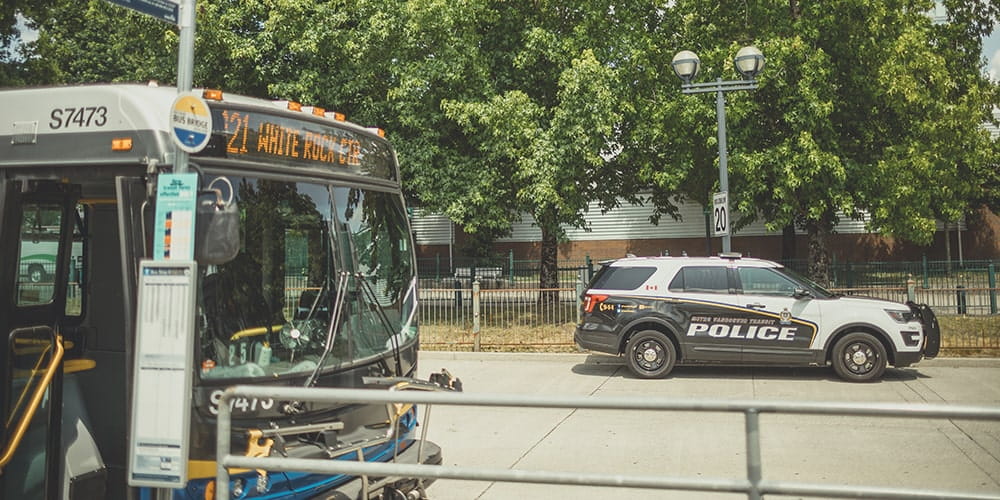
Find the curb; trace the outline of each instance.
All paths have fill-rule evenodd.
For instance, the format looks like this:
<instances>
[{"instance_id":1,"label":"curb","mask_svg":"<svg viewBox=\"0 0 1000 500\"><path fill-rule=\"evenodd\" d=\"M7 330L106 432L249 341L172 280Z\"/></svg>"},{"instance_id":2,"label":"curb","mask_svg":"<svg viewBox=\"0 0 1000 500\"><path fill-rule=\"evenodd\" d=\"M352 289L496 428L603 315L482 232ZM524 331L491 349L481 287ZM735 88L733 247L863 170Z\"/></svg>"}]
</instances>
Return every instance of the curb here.
<instances>
[{"instance_id":1,"label":"curb","mask_svg":"<svg viewBox=\"0 0 1000 500\"><path fill-rule=\"evenodd\" d=\"M624 361L621 357L600 353L516 353L494 352L440 351L430 351L420 350L419 355L420 360L427 361L474 361L485 362L489 361L549 362L583 363L593 365L623 365ZM919 361L916 365L911 365L911 368L934 367L1000 368L1000 358L974 358L945 357Z\"/></svg>"},{"instance_id":2,"label":"curb","mask_svg":"<svg viewBox=\"0 0 1000 500\"><path fill-rule=\"evenodd\" d=\"M601 364L624 364L620 357L604 354L576 353L522 353L488 352L450 351L429 351L422 350L418 353L420 359L435 360L480 361L511 361L550 362L554 361ZM589 358L603 358L603 362L590 360Z\"/></svg>"}]
</instances>

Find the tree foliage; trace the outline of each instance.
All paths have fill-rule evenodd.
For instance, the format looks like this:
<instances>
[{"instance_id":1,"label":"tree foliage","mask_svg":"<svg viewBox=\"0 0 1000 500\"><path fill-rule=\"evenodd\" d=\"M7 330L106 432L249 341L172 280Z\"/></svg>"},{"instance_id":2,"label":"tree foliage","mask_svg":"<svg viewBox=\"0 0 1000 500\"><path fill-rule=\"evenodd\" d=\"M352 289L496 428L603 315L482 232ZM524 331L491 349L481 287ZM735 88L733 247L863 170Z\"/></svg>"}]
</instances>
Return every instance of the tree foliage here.
<instances>
[{"instance_id":1,"label":"tree foliage","mask_svg":"<svg viewBox=\"0 0 1000 500\"><path fill-rule=\"evenodd\" d=\"M701 0L678 0L670 10L670 17L680 22L668 28L675 36L672 50L693 49L702 56L703 80L736 78L730 59L740 45L756 44L768 58L758 91L727 94L731 180L730 190L744 221L762 217L773 230L794 224L809 233L811 274L824 281L829 254L826 239L839 217L868 217L870 229L924 244L932 239L936 220L955 221L969 206L969 202L989 192L990 165L996 165L994 145L980 125L990 119L990 104L997 102L997 86L985 80L978 64L982 38L997 19L997 9L984 2L954 3L950 23L934 24L927 13L934 5L928 0L898 1L843 0L833 4L768 2L725 6ZM681 179L655 173L649 178L670 192L704 200L713 182L705 182L706 164L714 159L715 140L701 124L714 124L715 112L704 97L671 102L668 96L662 106L675 121L654 121L661 131L643 131L636 144L657 133L667 146L663 150L678 156L689 172ZM691 131L684 139L672 140L678 129Z\"/></svg>"},{"instance_id":2,"label":"tree foliage","mask_svg":"<svg viewBox=\"0 0 1000 500\"><path fill-rule=\"evenodd\" d=\"M945 0L950 22L934 23L928 15L932 0L841 0L831 3L775 1L731 3L702 0L678 0L657 4L592 0L511 2L492 0L203 0L198 3L195 84L268 98L287 98L344 112L354 121L384 127L399 152L408 198L429 209L442 212L478 237L503 234L522 213L530 213L543 231L544 280L554 279L556 248L562 225L583 225L587 203L596 200L605 208L649 192L657 215L676 215L678 203L687 199L707 205L717 182L717 144L714 100L705 95L682 96L669 62L677 50L695 50L703 60L699 81L736 78L731 59L740 46L756 44L768 57L758 90L726 95L732 200L746 221L760 217L773 229L796 226L809 232L815 272L822 280L827 251L824 240L840 217L866 217L872 229L920 243L930 242L936 220L953 221L978 203L998 205L998 145L980 128L1000 96L997 85L983 77L982 41L1000 18L1000 7L989 0ZM16 0L0 10L0 85L105 81L174 81L177 38L176 28L101 0ZM14 12L22 13L40 37L14 58Z\"/></svg>"},{"instance_id":3,"label":"tree foliage","mask_svg":"<svg viewBox=\"0 0 1000 500\"><path fill-rule=\"evenodd\" d=\"M872 2L857 0L841 2L835 11L813 4L806 5L781 28L763 43L776 54L766 83L795 84L798 92L781 91L770 84L763 87L761 103L794 96L799 98L779 111L779 122L764 123L775 133L766 133L758 126L748 127L747 140L768 145L745 157L739 171L746 190L740 200L745 214L761 206L772 226L792 221L809 231L811 274L824 280L828 251L823 241L839 214L851 217L869 216L869 228L920 243L929 243L935 230L935 220L956 221L980 188L979 182L990 140L981 126L989 117L988 103L995 102L996 88L984 79L978 66L958 67L953 62L969 57L962 50L980 51L979 44L965 44L964 49L949 43L947 29L937 29L926 13L932 3L923 1ZM760 183L759 169L771 172L774 184Z\"/></svg>"},{"instance_id":4,"label":"tree foliage","mask_svg":"<svg viewBox=\"0 0 1000 500\"><path fill-rule=\"evenodd\" d=\"M6 0L0 7L0 87L7 86L16 86L45 81L45 78L37 78L39 68L34 68L30 65L33 48L30 43L26 43L23 38L28 34L23 31L38 29L36 20L48 10L56 0Z\"/></svg>"}]
</instances>

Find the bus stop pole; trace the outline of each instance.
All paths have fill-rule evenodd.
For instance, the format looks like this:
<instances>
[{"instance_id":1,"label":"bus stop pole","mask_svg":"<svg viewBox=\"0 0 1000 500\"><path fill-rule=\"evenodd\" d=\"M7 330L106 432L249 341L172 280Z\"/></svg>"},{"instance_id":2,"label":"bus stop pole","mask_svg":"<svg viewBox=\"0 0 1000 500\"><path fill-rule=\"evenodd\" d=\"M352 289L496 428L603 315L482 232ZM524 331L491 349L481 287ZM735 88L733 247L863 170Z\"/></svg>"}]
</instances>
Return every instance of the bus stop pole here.
<instances>
[{"instance_id":1,"label":"bus stop pole","mask_svg":"<svg viewBox=\"0 0 1000 500\"><path fill-rule=\"evenodd\" d=\"M195 32L195 0L181 0L179 4L178 26L180 31L179 38L177 75L177 86L178 94L189 92L192 88ZM174 172L179 174L186 173L188 169L188 160L189 154L177 147Z\"/></svg>"},{"instance_id":2,"label":"bus stop pole","mask_svg":"<svg viewBox=\"0 0 1000 500\"><path fill-rule=\"evenodd\" d=\"M178 26L180 31L179 39L177 75L177 89L179 95L188 92L192 89L194 49L195 21L195 0L180 0L179 5ZM175 148L175 158L174 173L182 174L188 172L188 153L179 148ZM156 500L169 500L173 498L173 490L168 488L157 488L155 495Z\"/></svg>"}]
</instances>

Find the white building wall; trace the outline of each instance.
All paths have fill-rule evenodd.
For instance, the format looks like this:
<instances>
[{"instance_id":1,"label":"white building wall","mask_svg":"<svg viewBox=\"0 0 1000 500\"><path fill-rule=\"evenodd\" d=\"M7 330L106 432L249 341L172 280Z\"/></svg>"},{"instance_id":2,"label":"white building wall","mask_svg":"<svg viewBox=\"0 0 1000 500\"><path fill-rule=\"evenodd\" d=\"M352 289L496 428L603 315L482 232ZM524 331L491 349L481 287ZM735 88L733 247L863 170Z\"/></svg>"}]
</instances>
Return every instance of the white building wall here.
<instances>
[{"instance_id":1,"label":"white building wall","mask_svg":"<svg viewBox=\"0 0 1000 500\"><path fill-rule=\"evenodd\" d=\"M602 214L596 202L590 204L585 218L589 225L590 231L565 226L568 241L622 240L688 238L698 238L705 236L705 221L702 207L695 203L683 203L678 208L679 220L675 220L668 216L661 217L658 225L654 225L649 221L654 209L650 206L633 205L625 202L619 207ZM520 222L514 224L512 234L497 241L510 242L524 242L541 241L541 232L530 215L525 215ZM763 221L756 221L733 233L734 236L755 236L780 235L781 231L768 231ZM867 233L864 220L857 221L847 218L843 218L834 230L839 233ZM802 230L797 234L805 234Z\"/></svg>"},{"instance_id":2,"label":"white building wall","mask_svg":"<svg viewBox=\"0 0 1000 500\"><path fill-rule=\"evenodd\" d=\"M995 125L991 123L984 123L983 126L990 134L993 139L1000 137L1000 128ZM994 107L993 111L993 115L996 120L1000 121L1000 108Z\"/></svg>"},{"instance_id":3,"label":"white building wall","mask_svg":"<svg viewBox=\"0 0 1000 500\"><path fill-rule=\"evenodd\" d=\"M649 222L654 209L650 206L633 205L624 201L620 206L603 214L594 201L589 205L585 218L590 230L564 226L568 241L635 240L654 239L699 238L705 236L705 223L702 207L694 203L680 204L678 212L682 219L676 221L668 216L661 217L657 226ZM414 215L412 222L417 244L427 245L436 244L447 244L451 242L451 231L448 219L442 215L417 210ZM500 242L536 242L541 240L541 231L530 214L523 214L521 220L513 224L511 234L496 241ZM841 214L839 223L834 228L834 233L847 234L865 234L871 232L866 229L867 217L862 220L854 220ZM780 235L781 231L768 231L763 221L758 220L733 233L734 236L757 236ZM964 221L959 221L958 229L966 230ZM944 225L939 222L937 230L944 230ZM796 234L806 234L801 230L797 230Z\"/></svg>"},{"instance_id":4,"label":"white building wall","mask_svg":"<svg viewBox=\"0 0 1000 500\"><path fill-rule=\"evenodd\" d=\"M449 219L445 215L432 213L419 209L415 209L411 220L411 229L415 235L415 243L419 245L446 245L452 242L452 230Z\"/></svg>"}]
</instances>

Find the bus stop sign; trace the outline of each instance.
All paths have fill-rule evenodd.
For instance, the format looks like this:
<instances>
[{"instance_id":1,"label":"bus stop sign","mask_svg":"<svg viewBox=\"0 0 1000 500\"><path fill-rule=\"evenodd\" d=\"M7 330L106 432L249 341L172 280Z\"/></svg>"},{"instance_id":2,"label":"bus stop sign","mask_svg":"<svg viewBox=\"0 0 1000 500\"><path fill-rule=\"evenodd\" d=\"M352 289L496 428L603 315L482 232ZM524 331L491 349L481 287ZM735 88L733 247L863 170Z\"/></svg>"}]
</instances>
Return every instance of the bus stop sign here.
<instances>
[{"instance_id":1,"label":"bus stop sign","mask_svg":"<svg viewBox=\"0 0 1000 500\"><path fill-rule=\"evenodd\" d=\"M175 143L180 149L189 153L196 153L202 150L208 142L211 136L212 126L212 120L211 113L206 102L198 96L192 93L182 93L176 98L171 108L170 119L171 135Z\"/></svg>"},{"instance_id":2,"label":"bus stop sign","mask_svg":"<svg viewBox=\"0 0 1000 500\"><path fill-rule=\"evenodd\" d=\"M178 9L179 5L178 1L172 0L106 0L108 1L134 10L172 24L178 25Z\"/></svg>"}]
</instances>

